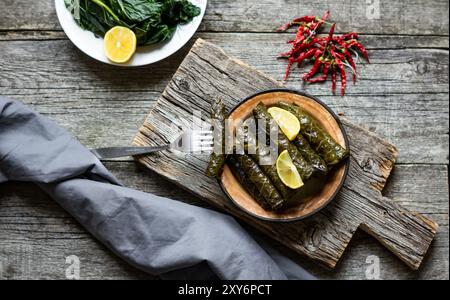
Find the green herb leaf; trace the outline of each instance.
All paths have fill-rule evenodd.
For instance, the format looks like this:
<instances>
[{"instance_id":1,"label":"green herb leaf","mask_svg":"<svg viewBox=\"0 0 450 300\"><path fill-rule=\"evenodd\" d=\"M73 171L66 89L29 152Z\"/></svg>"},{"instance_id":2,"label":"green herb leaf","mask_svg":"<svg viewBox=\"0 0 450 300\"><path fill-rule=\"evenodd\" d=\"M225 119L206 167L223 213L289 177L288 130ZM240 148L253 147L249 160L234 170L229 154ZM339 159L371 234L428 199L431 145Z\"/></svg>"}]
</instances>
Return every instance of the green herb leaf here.
<instances>
[{"instance_id":1,"label":"green herb leaf","mask_svg":"<svg viewBox=\"0 0 450 300\"><path fill-rule=\"evenodd\" d=\"M109 29L115 26L123 26L129 28L135 32L138 45L146 45L153 44L170 39L173 35L178 25L190 22L194 17L198 16L201 12L200 8L194 5L187 0L65 0L65 4L74 17L76 22L84 29L92 32L97 36L103 37Z\"/></svg>"}]
</instances>

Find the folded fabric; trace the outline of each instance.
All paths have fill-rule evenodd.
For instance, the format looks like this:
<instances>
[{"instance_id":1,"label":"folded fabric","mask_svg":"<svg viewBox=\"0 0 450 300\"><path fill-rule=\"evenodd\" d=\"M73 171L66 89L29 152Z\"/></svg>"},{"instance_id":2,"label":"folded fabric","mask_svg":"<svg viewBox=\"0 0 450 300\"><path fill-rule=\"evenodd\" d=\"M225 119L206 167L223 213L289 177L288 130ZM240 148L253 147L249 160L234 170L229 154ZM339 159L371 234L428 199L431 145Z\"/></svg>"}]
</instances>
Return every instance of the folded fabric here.
<instances>
[{"instance_id":1,"label":"folded fabric","mask_svg":"<svg viewBox=\"0 0 450 300\"><path fill-rule=\"evenodd\" d=\"M295 263L271 249L258 243L231 217L208 209L202 208L124 187L100 162L94 155L73 138L62 128L18 102L0 97L0 182L13 181L33 182L37 184L75 218L94 236L120 257L136 267L151 274L170 279L302 279L315 279Z\"/></svg>"}]
</instances>

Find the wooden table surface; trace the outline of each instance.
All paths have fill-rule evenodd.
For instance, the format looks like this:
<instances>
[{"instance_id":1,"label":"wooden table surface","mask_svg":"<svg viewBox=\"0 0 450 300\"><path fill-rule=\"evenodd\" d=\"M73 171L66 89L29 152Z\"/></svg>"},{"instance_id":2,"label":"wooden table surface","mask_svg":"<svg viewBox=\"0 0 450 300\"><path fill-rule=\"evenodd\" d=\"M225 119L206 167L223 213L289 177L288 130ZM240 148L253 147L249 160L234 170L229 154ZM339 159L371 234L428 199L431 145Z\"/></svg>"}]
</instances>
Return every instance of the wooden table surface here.
<instances>
[{"instance_id":1,"label":"wooden table surface","mask_svg":"<svg viewBox=\"0 0 450 300\"><path fill-rule=\"evenodd\" d=\"M319 97L337 112L379 134L397 146L399 150L398 160L384 194L407 207L430 217L440 225L438 234L420 270L412 271L375 240L361 231L356 235L337 268L328 270L301 257L297 257L273 242L275 246L321 278L342 279L366 279L374 260L379 260L380 279L449 279L449 186L448 175L449 153L449 3L445 0L411 0L400 3L384 0L360 1L339 0L307 3L303 1L253 0L240 1L210 0L204 20L196 36L217 44L224 50L281 81L286 63L275 59L275 55L287 48L285 41L292 35L274 33L274 28L296 16L308 14L321 14L328 9L332 11L332 19L338 23L337 32L358 31L371 56L371 64L359 67L359 82L349 86L345 97L331 96L330 83L309 86L300 83L300 70L294 70L286 86L304 90ZM133 69L123 69L99 63L82 54L65 36L58 23L52 0L31 1L25 0L3 0L0 12L0 94L22 101L67 129L88 147L129 145L147 113L166 85L192 44L194 39L174 56L150 66ZM101 245L62 209L34 185L21 183L0 184L0 279L65 279L67 266L66 257L76 255L81 259L81 279L131 279L152 277L129 266ZM200 201L160 177L129 160L114 160L106 163L107 167L129 187L200 205Z\"/></svg>"}]
</instances>

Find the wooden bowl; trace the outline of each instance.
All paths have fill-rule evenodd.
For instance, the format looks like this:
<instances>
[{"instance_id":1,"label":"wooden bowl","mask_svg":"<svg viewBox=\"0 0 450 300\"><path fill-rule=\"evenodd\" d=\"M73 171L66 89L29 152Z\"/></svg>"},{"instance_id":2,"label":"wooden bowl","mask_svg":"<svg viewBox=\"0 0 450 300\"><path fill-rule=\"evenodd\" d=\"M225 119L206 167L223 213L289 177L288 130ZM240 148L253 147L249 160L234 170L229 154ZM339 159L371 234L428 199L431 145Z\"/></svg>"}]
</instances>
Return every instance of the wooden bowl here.
<instances>
[{"instance_id":1,"label":"wooden bowl","mask_svg":"<svg viewBox=\"0 0 450 300\"><path fill-rule=\"evenodd\" d=\"M284 222L301 220L316 213L322 209L332 201L342 187L348 172L349 166L349 159L345 162L333 168L321 183L320 187L311 193L302 196L302 200L297 205L278 212L268 211L264 210L246 191L240 184L234 176L228 166L225 166L219 182L224 192L236 205L249 214L262 220ZM253 108L261 101L268 106L273 105L281 101L297 104L305 110L340 144L345 148L349 150L349 143L344 129L335 113L321 101L311 96L297 91L284 89L271 90L265 91L249 97L237 105L231 112L228 118L232 120L233 130L240 119L242 121L251 116ZM305 185L308 185L309 180Z\"/></svg>"}]
</instances>

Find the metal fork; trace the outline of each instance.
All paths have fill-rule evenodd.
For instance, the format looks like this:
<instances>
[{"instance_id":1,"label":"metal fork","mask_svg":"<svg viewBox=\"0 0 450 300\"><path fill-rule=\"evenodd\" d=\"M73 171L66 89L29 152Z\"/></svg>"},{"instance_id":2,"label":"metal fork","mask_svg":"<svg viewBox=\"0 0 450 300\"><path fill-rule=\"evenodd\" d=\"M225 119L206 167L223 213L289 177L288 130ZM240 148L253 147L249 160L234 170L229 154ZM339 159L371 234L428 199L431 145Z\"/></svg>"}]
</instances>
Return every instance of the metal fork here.
<instances>
[{"instance_id":1,"label":"metal fork","mask_svg":"<svg viewBox=\"0 0 450 300\"><path fill-rule=\"evenodd\" d=\"M188 130L183 132L170 143L165 145L152 147L111 147L95 149L91 150L91 151L97 158L102 159L115 158L129 156L143 155L169 149L189 153L209 152L213 150L213 132L210 130Z\"/></svg>"}]
</instances>

